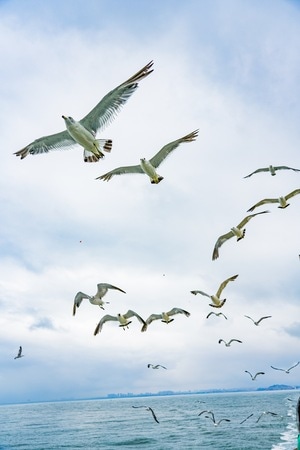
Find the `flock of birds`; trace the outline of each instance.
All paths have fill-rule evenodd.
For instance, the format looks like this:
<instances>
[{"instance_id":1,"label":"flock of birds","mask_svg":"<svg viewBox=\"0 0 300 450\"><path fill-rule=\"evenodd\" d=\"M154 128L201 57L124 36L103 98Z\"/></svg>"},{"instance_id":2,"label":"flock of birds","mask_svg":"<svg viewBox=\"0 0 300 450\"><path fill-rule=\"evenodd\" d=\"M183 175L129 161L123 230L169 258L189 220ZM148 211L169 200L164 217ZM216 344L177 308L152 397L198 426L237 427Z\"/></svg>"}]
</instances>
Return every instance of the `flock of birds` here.
<instances>
[{"instance_id":1,"label":"flock of birds","mask_svg":"<svg viewBox=\"0 0 300 450\"><path fill-rule=\"evenodd\" d=\"M111 152L113 144L112 140L106 138L99 139L95 136L115 117L122 107L137 89L140 82L153 72L153 60L127 80L105 95L91 111L79 121L74 120L71 116L62 116L66 129L58 133L38 138L14 154L22 159L30 155L34 155L48 152L52 150L70 148L77 145L83 147L83 156L84 162L93 163L104 157L104 152ZM198 130L194 130L184 136L165 145L151 159L141 158L139 164L118 167L96 178L108 182L113 176L138 173L147 175L152 184L159 184L164 177L157 173L157 169L166 158L170 154L183 143L194 142L198 136ZM115 315L105 314L98 323L94 331L95 336L101 332L104 324L110 321L116 322L124 330L128 328L134 317L141 323L141 331L145 332L153 321L159 320L167 325L174 321L174 316L180 314L189 317L190 313L184 309L178 307L174 307L167 311L153 313L145 320L136 312L130 309L123 314L119 313ZM74 317L83 300L87 299L93 305L99 306L103 311L109 302L102 300L110 289L126 294L123 289L107 283L98 283L96 295L91 296L80 291L75 295L73 307L73 315ZM218 237L213 249L212 260L219 258L220 247L227 241L234 237L239 241L245 237L245 226L252 218L270 212L265 210L245 216L238 225L234 226L226 233ZM236 280L239 275L233 275L222 282L215 294L208 294L200 290L189 291L194 295L207 296L210 300L209 306L220 309L224 307L226 299L221 298L221 294L229 282ZM247 210L251 212L262 205L277 203L279 208L284 209L289 205L289 200L300 193L300 189L296 189L286 195L275 198L266 198L259 201ZM262 172L268 172L274 177L279 170L291 170L299 173L300 169L284 166L271 166L260 168L243 178L247 178ZM271 316L264 316L256 320L248 316L244 316L252 321L255 326L260 325L262 321L271 318ZM219 344L224 343L227 348L234 342L243 343L238 339L231 339L227 341L219 339ZM206 317L207 319L213 315L227 319L224 313L211 311ZM216 425L226 418L216 422L213 412L205 411L208 416ZM287 370L271 366L275 370L283 370L287 373L300 364L299 361ZM246 370L253 381L265 372L260 371L253 375ZM148 368L158 369L167 367L157 364L148 364ZM15 359L23 357L21 346ZM144 407L151 411L154 419L158 422L153 410L148 407Z\"/></svg>"}]
</instances>

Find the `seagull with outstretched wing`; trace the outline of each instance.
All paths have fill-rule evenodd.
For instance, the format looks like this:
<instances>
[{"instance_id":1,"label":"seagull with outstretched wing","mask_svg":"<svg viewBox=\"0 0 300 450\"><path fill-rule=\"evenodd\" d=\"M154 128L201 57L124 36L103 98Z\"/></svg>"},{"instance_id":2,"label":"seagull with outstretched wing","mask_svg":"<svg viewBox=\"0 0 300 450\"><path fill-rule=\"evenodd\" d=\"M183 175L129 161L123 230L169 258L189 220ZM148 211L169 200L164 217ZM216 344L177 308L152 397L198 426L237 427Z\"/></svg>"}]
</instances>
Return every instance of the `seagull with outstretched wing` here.
<instances>
[{"instance_id":1,"label":"seagull with outstretched wing","mask_svg":"<svg viewBox=\"0 0 300 450\"><path fill-rule=\"evenodd\" d=\"M259 421L263 416L267 415L271 415L272 417L279 416L282 420L282 416L281 416L277 413L269 411L265 411L261 413L256 421L256 423L259 422Z\"/></svg>"},{"instance_id":2,"label":"seagull with outstretched wing","mask_svg":"<svg viewBox=\"0 0 300 450\"><path fill-rule=\"evenodd\" d=\"M247 370L245 370L245 373L248 373L250 376L253 382L254 381L255 381L258 375L264 375L265 373L260 371L258 372L254 375L253 375Z\"/></svg>"},{"instance_id":3,"label":"seagull with outstretched wing","mask_svg":"<svg viewBox=\"0 0 300 450\"><path fill-rule=\"evenodd\" d=\"M247 212L251 212L256 208L264 204L269 203L279 203L279 204L278 208L283 209L290 205L287 201L294 196L300 194L300 189L295 189L295 190L284 196L280 196L279 198L267 198L260 201L247 210L249 211Z\"/></svg>"},{"instance_id":4,"label":"seagull with outstretched wing","mask_svg":"<svg viewBox=\"0 0 300 450\"><path fill-rule=\"evenodd\" d=\"M225 320L226 319L227 321L227 318L222 312L216 313L213 311L211 311L206 317L207 320L211 315L219 316L217 317L223 316Z\"/></svg>"},{"instance_id":5,"label":"seagull with outstretched wing","mask_svg":"<svg viewBox=\"0 0 300 450\"><path fill-rule=\"evenodd\" d=\"M227 348L228 347L230 346L232 342L235 342L242 343L242 341L237 339L230 339L227 343L225 340L221 339L219 339L218 343L221 344L223 342Z\"/></svg>"},{"instance_id":6,"label":"seagull with outstretched wing","mask_svg":"<svg viewBox=\"0 0 300 450\"><path fill-rule=\"evenodd\" d=\"M22 353L22 346L20 346L18 352L17 356L14 357L14 359L18 359L22 357L24 357L24 355Z\"/></svg>"},{"instance_id":7,"label":"seagull with outstretched wing","mask_svg":"<svg viewBox=\"0 0 300 450\"><path fill-rule=\"evenodd\" d=\"M119 327L122 327L124 331L127 327L128 329L130 324L133 322L128 320L132 317L136 317L143 325L141 332L146 331L147 327L146 323L142 318L142 317L132 310L128 310L125 314L117 314L117 316L107 315L103 316L97 325L94 332L94 336L101 332L104 323L108 321L118 321L119 323Z\"/></svg>"},{"instance_id":8,"label":"seagull with outstretched wing","mask_svg":"<svg viewBox=\"0 0 300 450\"><path fill-rule=\"evenodd\" d=\"M235 275L230 277L221 283L216 294L214 295L210 295L204 292L199 290L195 290L191 291L190 292L195 295L200 294L204 296L209 297L212 301L214 303L208 304L211 306L217 308L221 308L224 304L226 301L226 299L221 300L220 297L222 292L227 285L230 281L234 281L238 276L239 275Z\"/></svg>"},{"instance_id":9,"label":"seagull with outstretched wing","mask_svg":"<svg viewBox=\"0 0 300 450\"><path fill-rule=\"evenodd\" d=\"M161 322L168 324L175 320L174 319L174 318L169 317L178 314L184 314L187 318L191 314L187 311L180 308L175 307L170 310L171 311L165 312L160 313L162 314L152 314L147 318L146 322L146 326L144 330L142 331L146 330L148 325L150 324L155 320L161 320Z\"/></svg>"},{"instance_id":10,"label":"seagull with outstretched wing","mask_svg":"<svg viewBox=\"0 0 300 450\"><path fill-rule=\"evenodd\" d=\"M152 67L153 63L152 61L134 75L104 96L100 102L80 121L76 121L70 116L63 116L67 130L57 133L39 138L14 154L22 159L30 154L32 155L49 152L51 150L69 148L77 144L84 148L84 162L95 162L104 157L103 151L110 152L112 147L112 140L108 139L96 139L96 133L101 130L111 121L112 121L121 108L136 90L138 86L138 82L149 75L153 71Z\"/></svg>"},{"instance_id":11,"label":"seagull with outstretched wing","mask_svg":"<svg viewBox=\"0 0 300 450\"><path fill-rule=\"evenodd\" d=\"M269 211L263 211L261 212L246 216L236 227L232 227L230 231L226 234L222 235L218 238L214 247L212 258L212 260L216 260L219 256L219 249L223 244L225 242L231 238L235 236L237 237L237 241L239 241L244 238L246 229L243 227L248 223L250 219L260 214L269 213Z\"/></svg>"},{"instance_id":12,"label":"seagull with outstretched wing","mask_svg":"<svg viewBox=\"0 0 300 450\"><path fill-rule=\"evenodd\" d=\"M270 176L274 176L276 175L276 171L281 170L287 170L300 171L300 169L298 169L286 166L274 166L270 165L269 167L260 168L258 169L243 178L247 178L253 175L254 174L262 172L268 172L272 175Z\"/></svg>"},{"instance_id":13,"label":"seagull with outstretched wing","mask_svg":"<svg viewBox=\"0 0 300 450\"><path fill-rule=\"evenodd\" d=\"M150 411L152 415L154 420L158 423L159 423L159 422L156 415L151 407L145 406L131 406L134 408L144 408L148 411Z\"/></svg>"},{"instance_id":14,"label":"seagull with outstretched wing","mask_svg":"<svg viewBox=\"0 0 300 450\"><path fill-rule=\"evenodd\" d=\"M297 363L287 369L277 368L273 366L270 367L275 370L282 371L288 374L291 372L289 371L296 367L300 364L300 361L297 362Z\"/></svg>"},{"instance_id":15,"label":"seagull with outstretched wing","mask_svg":"<svg viewBox=\"0 0 300 450\"><path fill-rule=\"evenodd\" d=\"M153 157L149 161L144 158L140 159L140 163L139 165L119 167L107 173L96 178L104 181L108 181L115 175L134 173L145 174L149 177L152 184L157 184L164 179L163 177L157 174L156 170L160 164L164 161L167 156L178 147L181 143L194 141L197 137L198 133L198 130L196 130L191 133L181 138L167 144Z\"/></svg>"},{"instance_id":16,"label":"seagull with outstretched wing","mask_svg":"<svg viewBox=\"0 0 300 450\"><path fill-rule=\"evenodd\" d=\"M151 367L153 369L159 369L160 367L164 369L168 369L164 366L159 364L154 365L149 363L148 365L147 363L147 367L149 368Z\"/></svg>"},{"instance_id":17,"label":"seagull with outstretched wing","mask_svg":"<svg viewBox=\"0 0 300 450\"><path fill-rule=\"evenodd\" d=\"M244 315L245 317L249 319L253 322L255 326L258 326L262 320L264 320L268 318L270 318L273 316L264 316L259 319L256 322L254 319L247 315Z\"/></svg>"},{"instance_id":18,"label":"seagull with outstretched wing","mask_svg":"<svg viewBox=\"0 0 300 450\"><path fill-rule=\"evenodd\" d=\"M107 283L100 283L98 284L97 285L97 293L93 296L91 296L82 292L78 292L76 295L74 299L73 310L73 315L77 314L76 313L76 310L80 305L83 299L88 299L90 303L94 305L98 305L101 309L104 309L104 304L109 303L102 300L103 298L106 294L109 289L113 290L117 290L123 293L127 293L125 291L117 287Z\"/></svg>"}]
</instances>

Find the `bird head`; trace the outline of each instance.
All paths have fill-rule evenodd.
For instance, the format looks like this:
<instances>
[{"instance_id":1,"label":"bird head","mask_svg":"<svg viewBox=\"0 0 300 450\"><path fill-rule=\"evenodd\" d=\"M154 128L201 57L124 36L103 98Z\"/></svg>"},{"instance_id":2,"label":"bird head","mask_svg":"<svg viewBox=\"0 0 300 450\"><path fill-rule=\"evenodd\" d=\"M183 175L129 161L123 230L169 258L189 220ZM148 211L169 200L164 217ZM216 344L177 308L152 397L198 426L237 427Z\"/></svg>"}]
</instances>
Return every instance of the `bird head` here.
<instances>
[{"instance_id":1,"label":"bird head","mask_svg":"<svg viewBox=\"0 0 300 450\"><path fill-rule=\"evenodd\" d=\"M69 117L62 115L62 117L67 124L71 124L75 123L75 121L72 117L68 116Z\"/></svg>"}]
</instances>

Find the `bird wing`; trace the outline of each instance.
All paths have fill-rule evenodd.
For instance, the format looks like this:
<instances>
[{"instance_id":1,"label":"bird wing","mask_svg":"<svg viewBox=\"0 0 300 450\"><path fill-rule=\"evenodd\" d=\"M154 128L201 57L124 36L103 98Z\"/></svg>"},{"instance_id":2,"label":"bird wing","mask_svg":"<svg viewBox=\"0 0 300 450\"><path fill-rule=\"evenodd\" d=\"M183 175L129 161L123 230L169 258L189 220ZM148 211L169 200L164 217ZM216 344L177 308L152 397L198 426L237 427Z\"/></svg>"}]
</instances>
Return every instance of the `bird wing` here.
<instances>
[{"instance_id":1,"label":"bird wing","mask_svg":"<svg viewBox=\"0 0 300 450\"><path fill-rule=\"evenodd\" d=\"M180 308L174 307L176 308L172 308L169 312L167 312L168 317L169 316L181 313L182 314L183 314L188 317L190 316L190 313L187 311Z\"/></svg>"},{"instance_id":2,"label":"bird wing","mask_svg":"<svg viewBox=\"0 0 300 450\"><path fill-rule=\"evenodd\" d=\"M54 134L42 137L37 139L22 149L14 153L16 156L20 156L21 159L25 158L29 154L36 155L34 154L46 153L52 150L61 149L64 147L70 147L76 145L76 141L75 141L66 130L61 132Z\"/></svg>"},{"instance_id":3,"label":"bird wing","mask_svg":"<svg viewBox=\"0 0 300 450\"><path fill-rule=\"evenodd\" d=\"M242 343L242 341L237 339L232 339L229 341L229 345L231 342L235 342Z\"/></svg>"},{"instance_id":4,"label":"bird wing","mask_svg":"<svg viewBox=\"0 0 300 450\"><path fill-rule=\"evenodd\" d=\"M151 411L153 417L156 422L159 423L159 422L152 408L151 407L147 407L148 410Z\"/></svg>"},{"instance_id":5,"label":"bird wing","mask_svg":"<svg viewBox=\"0 0 300 450\"><path fill-rule=\"evenodd\" d=\"M224 342L226 345L226 343L223 339L219 339L218 343L221 344L219 343Z\"/></svg>"},{"instance_id":6,"label":"bird wing","mask_svg":"<svg viewBox=\"0 0 300 450\"><path fill-rule=\"evenodd\" d=\"M252 176L254 174L261 172L268 172L269 170L269 168L260 168L256 170L255 171L244 177L245 178Z\"/></svg>"},{"instance_id":7,"label":"bird wing","mask_svg":"<svg viewBox=\"0 0 300 450\"><path fill-rule=\"evenodd\" d=\"M100 291L104 288L109 289L117 290L121 292L126 293L125 291L120 288L110 284L106 283L101 283L97 284L97 288L99 292Z\"/></svg>"},{"instance_id":8,"label":"bird wing","mask_svg":"<svg viewBox=\"0 0 300 450\"><path fill-rule=\"evenodd\" d=\"M106 316L103 316L97 325L94 332L94 336L101 332L103 325L106 321L118 321L118 317L109 315L104 315Z\"/></svg>"},{"instance_id":9,"label":"bird wing","mask_svg":"<svg viewBox=\"0 0 300 450\"><path fill-rule=\"evenodd\" d=\"M297 362L297 363L290 367L288 370L289 371L299 365L300 362Z\"/></svg>"},{"instance_id":10,"label":"bird wing","mask_svg":"<svg viewBox=\"0 0 300 450\"><path fill-rule=\"evenodd\" d=\"M234 235L233 231L229 231L229 232L223 235L222 235L218 238L214 247L212 258L214 260L218 258L219 256L219 249L223 244L225 241L233 237Z\"/></svg>"},{"instance_id":11,"label":"bird wing","mask_svg":"<svg viewBox=\"0 0 300 450\"><path fill-rule=\"evenodd\" d=\"M242 228L249 222L249 220L257 215L263 214L266 213L270 213L268 212L270 211L266 210L264 211L263 211L246 216L240 223L240 224L237 225L237 228L241 229Z\"/></svg>"},{"instance_id":12,"label":"bird wing","mask_svg":"<svg viewBox=\"0 0 300 450\"><path fill-rule=\"evenodd\" d=\"M152 314L147 318L146 323L148 326L152 321L157 320L162 318L162 314Z\"/></svg>"},{"instance_id":13,"label":"bird wing","mask_svg":"<svg viewBox=\"0 0 300 450\"><path fill-rule=\"evenodd\" d=\"M193 290L195 291L190 291L191 293L195 295L200 294L202 295L210 298L211 296L208 294L202 291L198 290Z\"/></svg>"},{"instance_id":14,"label":"bird wing","mask_svg":"<svg viewBox=\"0 0 300 450\"><path fill-rule=\"evenodd\" d=\"M219 288L216 294L217 297L219 298L223 290L226 286L229 283L227 282L234 281L238 276L239 275L235 275L231 277L230 277L221 283Z\"/></svg>"},{"instance_id":15,"label":"bird wing","mask_svg":"<svg viewBox=\"0 0 300 450\"><path fill-rule=\"evenodd\" d=\"M245 373L248 373L252 379L254 379L253 375L247 370L245 370Z\"/></svg>"},{"instance_id":16,"label":"bird wing","mask_svg":"<svg viewBox=\"0 0 300 450\"><path fill-rule=\"evenodd\" d=\"M250 212L252 211L257 207L267 203L278 203L278 199L276 198L268 198L264 199L258 202L246 211Z\"/></svg>"},{"instance_id":17,"label":"bird wing","mask_svg":"<svg viewBox=\"0 0 300 450\"><path fill-rule=\"evenodd\" d=\"M271 365L270 367L275 370L285 371L285 369L277 368Z\"/></svg>"},{"instance_id":18,"label":"bird wing","mask_svg":"<svg viewBox=\"0 0 300 450\"><path fill-rule=\"evenodd\" d=\"M76 313L76 307L77 309L80 305L83 299L88 299L92 298L88 295L82 292L78 292L75 297L74 299L73 312L73 317Z\"/></svg>"},{"instance_id":19,"label":"bird wing","mask_svg":"<svg viewBox=\"0 0 300 450\"><path fill-rule=\"evenodd\" d=\"M284 169L287 170L300 171L300 169L298 169L286 166L277 166L273 168L276 170L280 170Z\"/></svg>"},{"instance_id":20,"label":"bird wing","mask_svg":"<svg viewBox=\"0 0 300 450\"><path fill-rule=\"evenodd\" d=\"M285 196L286 200L287 200L292 197L298 194L300 194L300 189L297 189L291 192Z\"/></svg>"},{"instance_id":21,"label":"bird wing","mask_svg":"<svg viewBox=\"0 0 300 450\"><path fill-rule=\"evenodd\" d=\"M132 310L128 310L126 314L124 314L124 317L127 319L134 316L143 324L141 331L144 332L147 330L147 324L141 316L136 313L136 312Z\"/></svg>"},{"instance_id":22,"label":"bird wing","mask_svg":"<svg viewBox=\"0 0 300 450\"><path fill-rule=\"evenodd\" d=\"M149 75L152 71L153 60L130 78L112 90L101 99L101 100L80 122L83 126L96 135L97 131L113 120L122 107L136 90L138 86L138 82Z\"/></svg>"},{"instance_id":23,"label":"bird wing","mask_svg":"<svg viewBox=\"0 0 300 450\"><path fill-rule=\"evenodd\" d=\"M19 349L18 353L18 357L20 357L22 353L22 346L20 346Z\"/></svg>"},{"instance_id":24,"label":"bird wing","mask_svg":"<svg viewBox=\"0 0 300 450\"><path fill-rule=\"evenodd\" d=\"M133 166L126 166L117 168L98 177L95 179L100 179L104 181L108 181L113 177L111 176L118 175L132 173L139 173L143 174L144 173L140 165L137 165Z\"/></svg>"},{"instance_id":25,"label":"bird wing","mask_svg":"<svg viewBox=\"0 0 300 450\"><path fill-rule=\"evenodd\" d=\"M208 413L212 415L214 413L212 411L208 410L203 410L197 415L200 416L205 413Z\"/></svg>"},{"instance_id":26,"label":"bird wing","mask_svg":"<svg viewBox=\"0 0 300 450\"><path fill-rule=\"evenodd\" d=\"M254 319L247 315L244 315L245 317L250 319L253 323L255 323Z\"/></svg>"},{"instance_id":27,"label":"bird wing","mask_svg":"<svg viewBox=\"0 0 300 450\"><path fill-rule=\"evenodd\" d=\"M258 325L262 320L273 317L271 316L264 316L260 318L257 322Z\"/></svg>"},{"instance_id":28,"label":"bird wing","mask_svg":"<svg viewBox=\"0 0 300 450\"><path fill-rule=\"evenodd\" d=\"M199 130L196 130L181 138L171 142L161 148L157 154L150 159L150 163L151 163L153 167L157 168L166 157L182 143L185 142L190 142L194 141L197 137L198 133Z\"/></svg>"}]
</instances>

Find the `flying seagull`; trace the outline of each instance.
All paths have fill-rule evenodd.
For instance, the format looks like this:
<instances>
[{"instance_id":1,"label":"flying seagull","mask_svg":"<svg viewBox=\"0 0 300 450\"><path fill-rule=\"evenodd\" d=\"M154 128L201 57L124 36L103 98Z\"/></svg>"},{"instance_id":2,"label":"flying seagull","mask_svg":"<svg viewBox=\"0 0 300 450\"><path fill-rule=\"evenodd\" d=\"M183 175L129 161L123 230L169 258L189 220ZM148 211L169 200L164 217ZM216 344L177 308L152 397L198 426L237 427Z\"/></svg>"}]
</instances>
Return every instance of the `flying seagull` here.
<instances>
[{"instance_id":1,"label":"flying seagull","mask_svg":"<svg viewBox=\"0 0 300 450\"><path fill-rule=\"evenodd\" d=\"M68 148L77 144L81 145L84 149L83 157L85 162L96 162L104 156L103 151L110 152L112 147L112 140L108 139L96 139L96 133L101 130L111 121L112 121L122 107L136 90L138 86L138 82L149 75L152 71L153 60L134 75L104 96L100 102L82 119L77 122L71 117L62 115L67 129L61 132L39 138L14 154L22 159L31 154L47 153L51 150Z\"/></svg>"},{"instance_id":2,"label":"flying seagull","mask_svg":"<svg viewBox=\"0 0 300 450\"><path fill-rule=\"evenodd\" d=\"M215 417L213 412L210 412L210 416L205 416L205 418L207 418L211 419L215 426L217 426L223 421L230 422L230 419L225 418L221 419L218 421L215 420Z\"/></svg>"},{"instance_id":3,"label":"flying seagull","mask_svg":"<svg viewBox=\"0 0 300 450\"><path fill-rule=\"evenodd\" d=\"M262 412L256 421L256 423L265 415L270 415L274 417L275 416L280 416L281 418L283 417L278 414L270 411L265 411L263 412Z\"/></svg>"},{"instance_id":4,"label":"flying seagull","mask_svg":"<svg viewBox=\"0 0 300 450\"><path fill-rule=\"evenodd\" d=\"M268 318L270 318L273 316L264 316L262 317L256 321L254 319L247 315L244 315L245 317L250 319L254 324L254 325L258 326L262 320L264 320Z\"/></svg>"},{"instance_id":5,"label":"flying seagull","mask_svg":"<svg viewBox=\"0 0 300 450\"><path fill-rule=\"evenodd\" d=\"M117 287L107 283L100 283L98 284L97 285L97 293L93 296L91 296L82 292L78 292L75 297L74 299L73 312L73 317L76 313L76 310L80 305L83 299L88 299L90 303L94 305L98 305L101 309L104 309L104 304L110 302L104 302L102 299L105 295L109 289L121 291L120 292L126 293L125 291Z\"/></svg>"},{"instance_id":6,"label":"flying seagull","mask_svg":"<svg viewBox=\"0 0 300 450\"><path fill-rule=\"evenodd\" d=\"M18 352L17 356L14 357L14 359L16 359L20 358L24 356L22 353L22 346L20 346Z\"/></svg>"},{"instance_id":7,"label":"flying seagull","mask_svg":"<svg viewBox=\"0 0 300 450\"><path fill-rule=\"evenodd\" d=\"M225 340L221 339L220 338L218 342L219 344L223 342L224 342L225 346L228 347L230 346L232 342L236 342L241 343L243 342L237 339L232 339L227 342Z\"/></svg>"},{"instance_id":8,"label":"flying seagull","mask_svg":"<svg viewBox=\"0 0 300 450\"><path fill-rule=\"evenodd\" d=\"M287 200L298 194L300 194L300 189L297 189L284 196L282 196L278 198L267 198L260 201L247 210L250 212L254 210L257 207L267 203L279 203L279 204L278 208L283 209L285 209L288 205L289 207L289 203L287 203Z\"/></svg>"},{"instance_id":9,"label":"flying seagull","mask_svg":"<svg viewBox=\"0 0 300 450\"><path fill-rule=\"evenodd\" d=\"M245 372L249 374L252 380L253 381L257 379L255 378L259 375L263 375L266 373L262 372L258 372L254 375L252 375L249 371L245 370Z\"/></svg>"},{"instance_id":10,"label":"flying seagull","mask_svg":"<svg viewBox=\"0 0 300 450\"><path fill-rule=\"evenodd\" d=\"M221 283L217 292L215 295L210 295L204 292L199 290L194 290L190 292L195 295L200 294L204 296L209 297L212 301L213 303L208 305L217 308L221 308L224 304L226 301L226 299L221 300L220 297L223 290L230 281L234 281L238 276L239 275L235 275L231 277L230 277Z\"/></svg>"},{"instance_id":11,"label":"flying seagull","mask_svg":"<svg viewBox=\"0 0 300 450\"><path fill-rule=\"evenodd\" d=\"M212 311L206 316L206 320L207 319L212 315L219 316L217 317L223 316L227 321L227 318L222 312L216 313Z\"/></svg>"},{"instance_id":12,"label":"flying seagull","mask_svg":"<svg viewBox=\"0 0 300 450\"><path fill-rule=\"evenodd\" d=\"M245 228L243 228L248 222L249 220L257 215L267 213L269 213L269 211L263 211L261 212L246 216L236 227L232 227L230 231L229 232L225 234L220 236L217 240L213 251L212 259L214 260L218 258L219 256L219 249L223 244L224 242L233 237L236 236L238 241L244 238L245 234Z\"/></svg>"},{"instance_id":13,"label":"flying seagull","mask_svg":"<svg viewBox=\"0 0 300 450\"><path fill-rule=\"evenodd\" d=\"M169 317L178 314L183 314L188 317L191 316L189 312L180 308L174 307L174 308L167 312L163 312L160 314L152 314L147 318L146 322L146 326L144 330L142 331L146 331L147 327L152 321L161 319L161 322L168 324L172 322L174 319Z\"/></svg>"},{"instance_id":14,"label":"flying seagull","mask_svg":"<svg viewBox=\"0 0 300 450\"><path fill-rule=\"evenodd\" d=\"M294 368L300 364L299 360L298 362L289 368L287 369L277 368L273 366L270 367L273 368L275 370L283 371L288 374L290 373L290 370Z\"/></svg>"},{"instance_id":15,"label":"flying seagull","mask_svg":"<svg viewBox=\"0 0 300 450\"><path fill-rule=\"evenodd\" d=\"M300 171L300 169L293 168L286 166L275 166L269 165L269 167L261 168L258 169L243 178L247 178L253 175L254 174L262 172L268 172L273 176L275 176L277 170L287 170Z\"/></svg>"},{"instance_id":16,"label":"flying seagull","mask_svg":"<svg viewBox=\"0 0 300 450\"><path fill-rule=\"evenodd\" d=\"M159 369L160 367L164 369L168 369L164 366L159 364L155 365L151 364L148 364L147 367L149 368L151 367L153 369Z\"/></svg>"},{"instance_id":17,"label":"flying seagull","mask_svg":"<svg viewBox=\"0 0 300 450\"><path fill-rule=\"evenodd\" d=\"M146 408L146 410L151 412L154 420L158 423L159 423L159 422L152 408L147 406L131 406L134 408Z\"/></svg>"},{"instance_id":18,"label":"flying seagull","mask_svg":"<svg viewBox=\"0 0 300 450\"><path fill-rule=\"evenodd\" d=\"M94 332L94 336L101 332L104 323L108 321L119 321L119 327L121 327L124 329L129 328L129 324L133 321L128 321L128 319L135 316L143 325L141 331L146 331L147 327L146 323L142 318L142 317L132 310L128 310L124 315L120 314L117 314L117 316L107 315L103 316L102 318L97 325Z\"/></svg>"},{"instance_id":19,"label":"flying seagull","mask_svg":"<svg viewBox=\"0 0 300 450\"><path fill-rule=\"evenodd\" d=\"M158 153L149 160L144 159L146 158L140 158L140 165L119 167L107 173L96 178L105 181L109 181L114 175L118 175L130 173L139 173L148 175L152 184L157 184L164 179L158 174L157 174L156 170L166 157L182 143L187 142L191 142L196 139L198 134L198 130L196 130L181 138L169 143L160 149Z\"/></svg>"},{"instance_id":20,"label":"flying seagull","mask_svg":"<svg viewBox=\"0 0 300 450\"><path fill-rule=\"evenodd\" d=\"M207 413L213 415L213 412L210 410L203 410L197 415L200 416L205 413Z\"/></svg>"}]
</instances>

